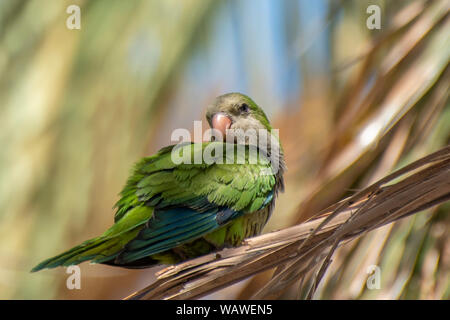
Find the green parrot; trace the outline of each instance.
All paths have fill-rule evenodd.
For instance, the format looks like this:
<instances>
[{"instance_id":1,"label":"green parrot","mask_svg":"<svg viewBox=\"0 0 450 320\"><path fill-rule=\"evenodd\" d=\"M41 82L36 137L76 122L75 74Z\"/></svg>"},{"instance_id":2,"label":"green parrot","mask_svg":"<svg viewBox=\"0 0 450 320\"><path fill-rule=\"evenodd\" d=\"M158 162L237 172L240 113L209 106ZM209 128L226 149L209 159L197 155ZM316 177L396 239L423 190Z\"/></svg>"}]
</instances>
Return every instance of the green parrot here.
<instances>
[{"instance_id":1,"label":"green parrot","mask_svg":"<svg viewBox=\"0 0 450 320\"><path fill-rule=\"evenodd\" d=\"M100 236L86 241L65 252L42 262L33 268L32 272L47 268L79 264L85 261L129 268L142 268L162 264L174 264L227 247L237 246L246 238L260 234L271 214L277 194L284 189L283 174L285 169L283 153L278 136L273 133L271 126L263 110L248 96L238 93L230 93L218 97L207 109L206 118L213 132L211 141L200 143L184 143L165 147L152 156L144 158L136 164L115 206L114 224ZM247 135L248 131L266 134L256 136L256 140Z\"/></svg>"}]
</instances>

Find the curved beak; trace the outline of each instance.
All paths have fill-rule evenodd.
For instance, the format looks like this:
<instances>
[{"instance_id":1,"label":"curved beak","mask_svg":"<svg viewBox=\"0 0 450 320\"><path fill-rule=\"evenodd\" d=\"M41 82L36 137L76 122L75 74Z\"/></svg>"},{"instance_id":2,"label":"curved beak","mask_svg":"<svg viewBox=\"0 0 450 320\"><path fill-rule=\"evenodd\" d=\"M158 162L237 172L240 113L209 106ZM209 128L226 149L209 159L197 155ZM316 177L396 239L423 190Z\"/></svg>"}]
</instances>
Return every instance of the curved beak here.
<instances>
[{"instance_id":1,"label":"curved beak","mask_svg":"<svg viewBox=\"0 0 450 320\"><path fill-rule=\"evenodd\" d=\"M230 117L223 113L217 113L213 115L211 123L212 124L212 128L218 130L222 135L225 139L226 134L226 130L230 128L232 123L232 121Z\"/></svg>"}]
</instances>

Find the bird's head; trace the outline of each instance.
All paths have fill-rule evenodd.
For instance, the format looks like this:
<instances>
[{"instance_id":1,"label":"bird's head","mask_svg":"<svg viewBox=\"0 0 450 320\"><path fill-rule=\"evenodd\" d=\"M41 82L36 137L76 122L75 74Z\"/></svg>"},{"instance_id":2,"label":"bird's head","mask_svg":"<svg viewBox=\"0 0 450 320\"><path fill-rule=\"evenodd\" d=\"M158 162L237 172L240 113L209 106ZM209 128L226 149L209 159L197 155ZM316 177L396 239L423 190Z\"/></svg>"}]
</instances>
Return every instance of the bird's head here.
<instances>
[{"instance_id":1,"label":"bird's head","mask_svg":"<svg viewBox=\"0 0 450 320\"><path fill-rule=\"evenodd\" d=\"M252 130L258 132L262 130L265 130L270 133L272 128L267 117L264 112L252 99L245 95L238 93L229 93L217 97L213 103L208 107L206 115L207 120L211 128L219 131L223 139L228 139L230 135L236 132L248 132Z\"/></svg>"},{"instance_id":2,"label":"bird's head","mask_svg":"<svg viewBox=\"0 0 450 320\"><path fill-rule=\"evenodd\" d=\"M265 113L252 99L245 95L238 93L230 93L217 97L215 100L207 109L206 116L208 122L213 131L212 140L220 139L229 143L251 145L256 146L264 155L269 156L272 168L272 172L282 174L285 168L283 152L277 132L277 130L273 130Z\"/></svg>"}]
</instances>

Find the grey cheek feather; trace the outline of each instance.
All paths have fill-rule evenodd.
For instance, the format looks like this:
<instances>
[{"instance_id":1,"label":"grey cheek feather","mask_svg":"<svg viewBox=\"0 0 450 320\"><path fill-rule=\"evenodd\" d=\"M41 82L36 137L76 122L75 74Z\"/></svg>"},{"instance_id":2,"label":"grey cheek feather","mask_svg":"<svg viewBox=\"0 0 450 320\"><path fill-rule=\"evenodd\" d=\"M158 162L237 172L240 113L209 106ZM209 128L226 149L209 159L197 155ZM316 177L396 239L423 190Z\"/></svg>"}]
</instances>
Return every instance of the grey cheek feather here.
<instances>
[{"instance_id":1,"label":"grey cheek feather","mask_svg":"<svg viewBox=\"0 0 450 320\"><path fill-rule=\"evenodd\" d=\"M258 144L258 135L260 129L265 129L259 121L253 118L249 117L247 118L240 118L235 121L230 128L232 132L229 132L229 138L237 139L238 143L245 143Z\"/></svg>"},{"instance_id":2,"label":"grey cheek feather","mask_svg":"<svg viewBox=\"0 0 450 320\"><path fill-rule=\"evenodd\" d=\"M257 120L252 117L248 117L246 118L240 118L236 121L235 121L231 127L233 129L241 129L245 131L251 129L257 130L261 129L265 129L263 125Z\"/></svg>"}]
</instances>

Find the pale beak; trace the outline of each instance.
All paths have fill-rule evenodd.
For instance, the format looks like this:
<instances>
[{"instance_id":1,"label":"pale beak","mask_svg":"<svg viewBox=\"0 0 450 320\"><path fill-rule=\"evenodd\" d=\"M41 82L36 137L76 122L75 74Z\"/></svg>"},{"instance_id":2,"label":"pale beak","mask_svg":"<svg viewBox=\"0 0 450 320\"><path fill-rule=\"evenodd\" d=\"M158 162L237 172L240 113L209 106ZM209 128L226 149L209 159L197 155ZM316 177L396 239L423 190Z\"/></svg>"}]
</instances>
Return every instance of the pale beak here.
<instances>
[{"instance_id":1,"label":"pale beak","mask_svg":"<svg viewBox=\"0 0 450 320\"><path fill-rule=\"evenodd\" d=\"M225 138L227 129L230 129L232 122L232 121L229 116L223 113L218 113L213 115L211 123L212 124L212 128L217 130L221 133L223 138Z\"/></svg>"}]
</instances>

